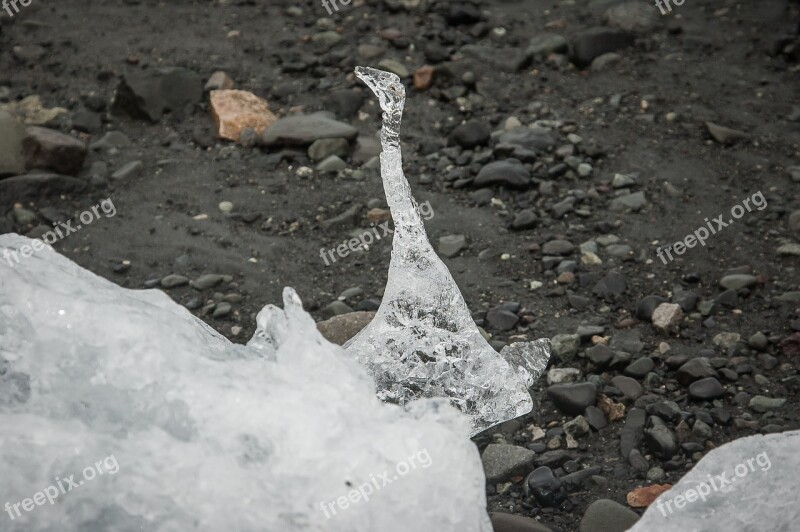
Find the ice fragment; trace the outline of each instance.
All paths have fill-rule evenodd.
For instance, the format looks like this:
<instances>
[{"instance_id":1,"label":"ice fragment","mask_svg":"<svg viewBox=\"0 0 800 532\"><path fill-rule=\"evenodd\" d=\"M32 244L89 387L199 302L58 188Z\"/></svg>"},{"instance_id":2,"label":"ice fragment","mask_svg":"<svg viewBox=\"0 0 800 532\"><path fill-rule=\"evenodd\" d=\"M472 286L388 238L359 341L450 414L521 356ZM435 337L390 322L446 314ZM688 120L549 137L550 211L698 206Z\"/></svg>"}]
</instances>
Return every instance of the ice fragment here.
<instances>
[{"instance_id":1,"label":"ice fragment","mask_svg":"<svg viewBox=\"0 0 800 532\"><path fill-rule=\"evenodd\" d=\"M797 530L800 522L800 507L797 496L800 442L800 430L782 433L752 436L735 440L709 452L675 485L656 499L629 532L706 532L729 531L756 532L792 532Z\"/></svg>"},{"instance_id":2,"label":"ice fragment","mask_svg":"<svg viewBox=\"0 0 800 532\"><path fill-rule=\"evenodd\" d=\"M395 226L392 254L387 284L382 303L373 321L345 345L346 350L369 371L376 381L379 397L385 401L403 404L420 397L447 397L456 406L471 417L473 434L532 411L532 402L528 389L544 370L549 358L549 339L508 345L499 355L481 335L454 280L429 243L418 207L402 170L399 130L405 99L405 90L397 75L371 68L357 67L356 74L377 96L383 111L381 171L385 191Z\"/></svg>"},{"instance_id":3,"label":"ice fragment","mask_svg":"<svg viewBox=\"0 0 800 532\"><path fill-rule=\"evenodd\" d=\"M145 530L163 532L204 531L359 532L424 530L490 532L484 488L484 475L477 449L468 439L469 419L440 398L410 402L405 409L378 401L372 379L340 348L323 339L292 288L284 290L284 309L267 306L258 314L258 330L247 346L232 344L158 290L126 290L98 277L45 247L13 266L3 258L33 241L14 234L0 236L0 528L4 532L75 530L129 532ZM56 497L54 504L42 504L16 514L13 505L33 496L73 475L77 484L86 468L113 454L119 468L115 474L103 474ZM352 491L373 481L369 500L353 501Z\"/></svg>"}]
</instances>

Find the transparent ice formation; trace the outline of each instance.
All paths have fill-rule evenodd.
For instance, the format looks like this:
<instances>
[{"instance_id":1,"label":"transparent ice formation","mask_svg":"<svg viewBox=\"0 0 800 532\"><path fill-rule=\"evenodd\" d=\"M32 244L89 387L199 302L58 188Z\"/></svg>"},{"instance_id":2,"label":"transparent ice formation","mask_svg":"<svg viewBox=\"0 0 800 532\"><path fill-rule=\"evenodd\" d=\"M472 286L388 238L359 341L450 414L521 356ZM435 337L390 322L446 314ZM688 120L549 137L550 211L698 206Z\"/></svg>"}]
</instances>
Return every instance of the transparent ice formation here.
<instances>
[{"instance_id":1,"label":"transparent ice formation","mask_svg":"<svg viewBox=\"0 0 800 532\"><path fill-rule=\"evenodd\" d=\"M418 397L448 397L452 404L472 418L472 434L531 411L533 404L528 389L545 369L549 356L549 339L510 344L499 355L481 335L452 276L429 243L418 207L403 173L399 133L405 98L405 88L395 74L358 66L355 73L378 97L383 111L381 171L385 191L395 226L392 254L387 284L382 303L373 321L345 345L345 349L375 377L380 399L402 405Z\"/></svg>"},{"instance_id":2,"label":"transparent ice formation","mask_svg":"<svg viewBox=\"0 0 800 532\"><path fill-rule=\"evenodd\" d=\"M726 531L749 532L795 532L800 529L800 502L798 476L800 468L800 430L783 433L751 436L728 443L708 453L680 481L651 504L640 520L627 532L711 532ZM687 497L687 490L694 490Z\"/></svg>"},{"instance_id":3,"label":"transparent ice formation","mask_svg":"<svg viewBox=\"0 0 800 532\"><path fill-rule=\"evenodd\" d=\"M232 344L158 290L126 290L98 277L46 247L12 267L4 257L4 250L17 251L32 240L16 235L2 235L0 241L0 529L5 532L76 530L126 532L132 531L359 532L425 530L490 532L484 489L484 474L476 447L468 440L469 420L442 399L422 399L401 407L379 402L372 379L342 349L323 339L293 290L285 289L283 310L269 305L258 314L258 330L247 346ZM112 456L119 467L73 488L64 479L84 479L85 469ZM371 482L378 486L366 501L350 493ZM50 503L35 495L51 487L58 492L59 480L64 490ZM44 503L28 511L19 503L34 497Z\"/></svg>"}]
</instances>

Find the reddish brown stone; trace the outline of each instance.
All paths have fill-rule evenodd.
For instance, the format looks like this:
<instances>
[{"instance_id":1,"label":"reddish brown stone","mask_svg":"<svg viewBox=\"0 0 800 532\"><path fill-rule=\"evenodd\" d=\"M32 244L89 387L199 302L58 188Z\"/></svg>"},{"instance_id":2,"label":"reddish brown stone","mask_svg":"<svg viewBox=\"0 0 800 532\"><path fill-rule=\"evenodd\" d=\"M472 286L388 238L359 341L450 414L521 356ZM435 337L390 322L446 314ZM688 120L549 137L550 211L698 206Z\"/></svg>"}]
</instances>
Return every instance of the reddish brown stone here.
<instances>
[{"instance_id":1,"label":"reddish brown stone","mask_svg":"<svg viewBox=\"0 0 800 532\"><path fill-rule=\"evenodd\" d=\"M317 327L321 334L329 341L336 344L341 345L353 337L365 327L374 317L377 312L371 311L359 311L335 316L327 320L317 323Z\"/></svg>"},{"instance_id":2,"label":"reddish brown stone","mask_svg":"<svg viewBox=\"0 0 800 532\"><path fill-rule=\"evenodd\" d=\"M235 141L239 141L242 131L247 128L254 130L259 135L278 119L268 108L268 103L264 100L247 91L235 90L212 90L210 94L211 112L218 130L218 135L222 138Z\"/></svg>"},{"instance_id":3,"label":"reddish brown stone","mask_svg":"<svg viewBox=\"0 0 800 532\"><path fill-rule=\"evenodd\" d=\"M615 323L614 327L618 329L625 329L630 328L638 324L640 322L633 318L624 318Z\"/></svg>"},{"instance_id":4,"label":"reddish brown stone","mask_svg":"<svg viewBox=\"0 0 800 532\"><path fill-rule=\"evenodd\" d=\"M545 28L550 29L557 29L559 30L567 28L567 21L564 17L551 21L545 24Z\"/></svg>"},{"instance_id":5,"label":"reddish brown stone","mask_svg":"<svg viewBox=\"0 0 800 532\"><path fill-rule=\"evenodd\" d=\"M800 356L800 332L799 332L785 338L781 341L779 345L783 354L787 356Z\"/></svg>"},{"instance_id":6,"label":"reddish brown stone","mask_svg":"<svg viewBox=\"0 0 800 532\"><path fill-rule=\"evenodd\" d=\"M391 220L391 214L389 210L377 208L373 208L368 211L367 216L367 221L375 223L385 221Z\"/></svg>"},{"instance_id":7,"label":"reddish brown stone","mask_svg":"<svg viewBox=\"0 0 800 532\"><path fill-rule=\"evenodd\" d=\"M558 276L557 281L560 284L572 284L575 280L575 274L568 271L564 271Z\"/></svg>"},{"instance_id":8,"label":"reddish brown stone","mask_svg":"<svg viewBox=\"0 0 800 532\"><path fill-rule=\"evenodd\" d=\"M434 78L435 70L436 68L426 65L421 67L414 72L413 81L415 89L420 90L425 90L431 87Z\"/></svg>"},{"instance_id":9,"label":"reddish brown stone","mask_svg":"<svg viewBox=\"0 0 800 532\"><path fill-rule=\"evenodd\" d=\"M654 484L654 485L638 487L628 493L626 497L628 505L635 508L642 508L647 507L654 501L664 492L672 488L672 484Z\"/></svg>"},{"instance_id":10,"label":"reddish brown stone","mask_svg":"<svg viewBox=\"0 0 800 532\"><path fill-rule=\"evenodd\" d=\"M604 394L598 394L597 399L597 406L606 416L610 422L612 422L624 418L625 414L625 407L623 404L614 402Z\"/></svg>"},{"instance_id":11,"label":"reddish brown stone","mask_svg":"<svg viewBox=\"0 0 800 532\"><path fill-rule=\"evenodd\" d=\"M383 39L391 41L396 40L402 37L403 33L399 29L395 28L389 28L379 31L379 34Z\"/></svg>"}]
</instances>

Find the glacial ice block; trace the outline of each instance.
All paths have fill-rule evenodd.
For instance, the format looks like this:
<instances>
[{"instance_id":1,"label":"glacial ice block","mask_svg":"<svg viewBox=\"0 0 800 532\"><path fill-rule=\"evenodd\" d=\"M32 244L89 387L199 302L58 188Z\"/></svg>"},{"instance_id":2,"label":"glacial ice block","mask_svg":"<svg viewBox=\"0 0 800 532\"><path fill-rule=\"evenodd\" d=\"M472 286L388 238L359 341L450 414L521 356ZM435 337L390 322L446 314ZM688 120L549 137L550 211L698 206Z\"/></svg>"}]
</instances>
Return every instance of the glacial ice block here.
<instances>
[{"instance_id":1,"label":"glacial ice block","mask_svg":"<svg viewBox=\"0 0 800 532\"><path fill-rule=\"evenodd\" d=\"M283 310L269 305L258 315L258 331L247 346L232 344L158 290L126 290L92 274L46 247L12 267L2 256L33 241L16 234L0 236L0 530L5 532L74 530L128 532L138 531L359 532L425 530L490 532L484 489L484 474L476 447L468 440L469 419L442 400L418 400L404 408L379 402L372 379L342 349L323 339L292 289L285 289ZM23 503L53 486L54 504ZM107 463L110 456L118 466L115 473L103 466L104 475L85 473L98 462ZM72 475L75 489L64 481ZM352 492L361 488L368 498Z\"/></svg>"},{"instance_id":2,"label":"glacial ice block","mask_svg":"<svg viewBox=\"0 0 800 532\"><path fill-rule=\"evenodd\" d=\"M782 433L750 436L728 443L708 453L672 488L658 497L629 532L711 532L726 531L749 532L796 532L800 521L800 484L797 479L800 471L800 430Z\"/></svg>"},{"instance_id":3,"label":"glacial ice block","mask_svg":"<svg viewBox=\"0 0 800 532\"><path fill-rule=\"evenodd\" d=\"M402 170L399 130L405 99L405 90L396 74L358 66L355 73L377 96L383 111L381 173L385 191L395 227L388 279L382 303L373 321L345 345L345 349L375 377L379 397L385 401L403 404L420 397L446 397L472 419L472 434L530 412L533 405L528 389L544 370L548 361L550 348L548 339L510 344L499 355L481 335L452 276L429 243L418 207Z\"/></svg>"}]
</instances>

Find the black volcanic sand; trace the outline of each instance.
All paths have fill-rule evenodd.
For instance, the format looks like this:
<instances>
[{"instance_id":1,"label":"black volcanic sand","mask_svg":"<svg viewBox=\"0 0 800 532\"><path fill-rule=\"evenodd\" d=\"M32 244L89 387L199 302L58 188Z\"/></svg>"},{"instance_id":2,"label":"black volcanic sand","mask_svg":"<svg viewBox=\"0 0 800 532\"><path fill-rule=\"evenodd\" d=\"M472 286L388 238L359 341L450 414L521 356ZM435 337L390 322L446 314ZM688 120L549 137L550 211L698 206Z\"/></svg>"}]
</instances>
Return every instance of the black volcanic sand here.
<instances>
[{"instance_id":1,"label":"black volcanic sand","mask_svg":"<svg viewBox=\"0 0 800 532\"><path fill-rule=\"evenodd\" d=\"M532 391L538 405L534 413L475 437L481 452L488 443L512 444L538 451L520 474L486 486L490 510L530 516L554 530L576 530L587 505L601 498L625 504L627 493L651 479L674 484L706 451L747 435L797 429L800 350L800 259L783 245L800 242L800 136L800 4L787 1L747 2L690 0L663 17L654 5L630 36L610 32L605 10L618 2L495 1L482 3L390 1L344 6L331 18L318 2L192 1L36 1L13 19L0 11L0 97L7 102L38 94L46 106L69 110L46 126L66 132L89 111L103 122L70 133L94 142L110 129L122 132L132 143L115 151L90 151L78 178L91 182L83 193L21 195L0 186L0 232L26 233L56 211L73 216L111 197L118 214L97 220L54 246L83 267L128 288L144 288L173 273L191 279L210 273L232 276L207 291L184 286L164 290L233 341L245 342L254 332L255 315L266 303L280 303L282 287L293 286L317 320L331 314L325 308L346 290L359 286L345 302L355 309L372 309L385 287L391 244L387 239L326 266L319 253L349 239L354 228L368 229L367 207L386 207L378 172L346 157L348 169L338 174L303 170L317 166L302 147L247 147L216 139L206 99L168 113L155 123L111 111L116 87L125 76L166 66L186 67L205 79L222 69L242 88L265 98L276 115L327 110L373 139L381 120L373 96L353 77L352 68L394 58L411 71L427 64L438 68L431 88L417 91L407 76L408 96L402 129L406 172L417 201L429 201L436 215L425 224L434 247L443 235L465 234L466 248L446 261L476 319L498 343L575 333L579 326L595 326L617 354L609 364L593 362L586 354L593 341L587 334L579 348L551 358L552 367L576 367L608 397L630 409L674 400L680 412L665 424L684 441L701 444L678 449L673 457L658 456L646 439L637 444L648 465L639 471L620 454L624 418L577 438L577 448L569 449L561 427L575 416L558 411L548 395L545 375ZM600 467L598 475L549 508L523 490L525 473L545 462L561 477L573 468ZM694 231L761 191L767 207L754 210L665 265L655 250ZM692 397L676 371L683 361L706 357L725 392L711 402ZM518 156L532 179L516 189L498 183L479 188L473 180L484 165ZM539 152L514 150L497 137L510 120L553 128ZM678 331L657 332L640 302L648 295L682 304L685 316ZM643 388L640 399L626 398L610 379L631 372L628 363L646 357L655 362L648 374L633 377ZM547 31L566 37L572 52L525 56L530 40ZM754 395L787 399L784 406L762 414L748 405ZM706 121L746 134L727 143L711 137ZM360 205L357 221L325 229L322 222ZM728 274L752 275L745 288L726 290L719 283ZM11 212L16 202L36 214L37 222L21 226ZM645 195L633 211L613 200L625 190ZM144 167L120 180L109 175L137 159ZM511 315L486 320L486 311L507 302ZM227 316L211 317L223 295L232 305ZM709 421L710 434L691 430L699 419ZM380 56L366 60L364 44L379 47ZM533 442L531 424L547 430L545 438ZM586 60L604 50L617 53L590 64ZM582 255L583 244L600 258L600 265ZM472 119L469 130L453 137L453 128ZM593 40L587 30L598 25L607 29ZM230 215L217 208L225 200L234 204ZM465 149L472 134L482 143ZM725 342L724 331L740 335Z\"/></svg>"}]
</instances>

